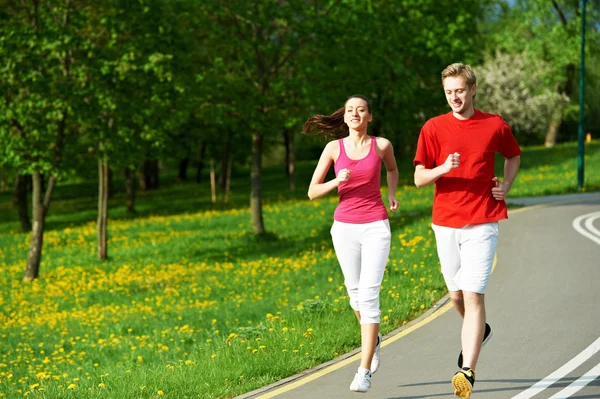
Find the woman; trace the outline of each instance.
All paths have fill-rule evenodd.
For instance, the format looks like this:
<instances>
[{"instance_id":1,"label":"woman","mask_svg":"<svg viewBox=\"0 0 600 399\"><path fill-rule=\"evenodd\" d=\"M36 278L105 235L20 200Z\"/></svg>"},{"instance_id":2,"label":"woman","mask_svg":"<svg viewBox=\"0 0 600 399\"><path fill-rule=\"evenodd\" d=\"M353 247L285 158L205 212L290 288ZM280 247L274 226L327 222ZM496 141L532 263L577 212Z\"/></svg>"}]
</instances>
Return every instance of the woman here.
<instances>
[{"instance_id":1,"label":"woman","mask_svg":"<svg viewBox=\"0 0 600 399\"><path fill-rule=\"evenodd\" d=\"M345 106L329 116L315 115L309 118L303 127L303 133L315 132L339 139L328 142L321 156L309 186L308 195L311 200L323 196L337 188L340 196L340 202L334 214L334 221L331 231L334 248L343 273L351 305L361 325L362 357L360 366L350 386L351 391L366 392L371 384L371 375L379 366L379 350L382 337L379 333L380 314L379 303L380 288L389 254L391 237L388 215L381 197L380 186L381 164L386 164L389 208L393 213L399 208L395 195L398 178L398 173L392 146L388 139L369 136L366 131L373 118L369 101L363 95L353 95L346 101ZM324 180L333 162L336 178L327 182Z\"/></svg>"}]
</instances>

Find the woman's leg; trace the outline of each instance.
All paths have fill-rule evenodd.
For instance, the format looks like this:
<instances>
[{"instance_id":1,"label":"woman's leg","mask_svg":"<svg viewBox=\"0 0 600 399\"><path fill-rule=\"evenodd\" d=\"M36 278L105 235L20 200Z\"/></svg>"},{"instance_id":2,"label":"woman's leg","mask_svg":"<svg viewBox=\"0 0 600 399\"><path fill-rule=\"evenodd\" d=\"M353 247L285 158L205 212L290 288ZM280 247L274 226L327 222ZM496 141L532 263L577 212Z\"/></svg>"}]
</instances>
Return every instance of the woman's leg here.
<instances>
[{"instance_id":1,"label":"woman's leg","mask_svg":"<svg viewBox=\"0 0 600 399\"><path fill-rule=\"evenodd\" d=\"M370 370L380 326L380 309L379 300L381 283L389 256L391 236L389 222L385 220L366 224L362 236L362 250L361 269L358 292L358 299L360 312L362 353L361 366Z\"/></svg>"},{"instance_id":2,"label":"woman's leg","mask_svg":"<svg viewBox=\"0 0 600 399\"><path fill-rule=\"evenodd\" d=\"M335 221L331 229L332 240L335 252L341 269L344 276L344 281L350 300L350 305L360 323L359 301L358 297L360 273L361 269L361 248L359 240L359 232L360 225L349 224Z\"/></svg>"}]
</instances>

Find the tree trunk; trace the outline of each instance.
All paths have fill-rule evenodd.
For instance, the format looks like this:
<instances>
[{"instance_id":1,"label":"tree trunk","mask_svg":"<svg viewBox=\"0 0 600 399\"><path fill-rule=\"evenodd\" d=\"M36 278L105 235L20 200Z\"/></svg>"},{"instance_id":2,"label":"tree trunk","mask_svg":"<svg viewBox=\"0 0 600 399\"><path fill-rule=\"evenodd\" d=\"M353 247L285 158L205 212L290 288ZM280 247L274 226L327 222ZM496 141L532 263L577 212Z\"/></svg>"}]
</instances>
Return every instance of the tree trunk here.
<instances>
[{"instance_id":1,"label":"tree trunk","mask_svg":"<svg viewBox=\"0 0 600 399\"><path fill-rule=\"evenodd\" d=\"M97 221L98 249L98 258L104 261L107 257L107 242L108 202L109 180L109 171L107 157L108 156L104 155L98 159L99 190L98 195L98 217Z\"/></svg>"},{"instance_id":2,"label":"tree trunk","mask_svg":"<svg viewBox=\"0 0 600 399\"><path fill-rule=\"evenodd\" d=\"M143 191L155 189L159 188L159 173L158 160L145 160L142 164L140 171L140 187Z\"/></svg>"},{"instance_id":3,"label":"tree trunk","mask_svg":"<svg viewBox=\"0 0 600 399\"><path fill-rule=\"evenodd\" d=\"M201 183L202 179L202 173L203 171L205 154L207 145L206 142L201 143L200 156L197 166L196 177L196 181L197 183Z\"/></svg>"},{"instance_id":4,"label":"tree trunk","mask_svg":"<svg viewBox=\"0 0 600 399\"><path fill-rule=\"evenodd\" d=\"M545 146L549 148L554 146L556 144L558 135L562 122L563 113L567 102L561 102L558 106L554 113L546 134L545 142Z\"/></svg>"},{"instance_id":5,"label":"tree trunk","mask_svg":"<svg viewBox=\"0 0 600 399\"><path fill-rule=\"evenodd\" d=\"M290 177L289 176L289 158L290 148L289 150L290 142L289 131L286 129L284 129L283 132L284 143L285 149L285 168L286 176Z\"/></svg>"},{"instance_id":6,"label":"tree trunk","mask_svg":"<svg viewBox=\"0 0 600 399\"><path fill-rule=\"evenodd\" d=\"M108 170L107 177L108 181L107 186L107 198L110 199L113 197L114 190L113 179L113 173L112 169L109 168Z\"/></svg>"},{"instance_id":7,"label":"tree trunk","mask_svg":"<svg viewBox=\"0 0 600 399\"><path fill-rule=\"evenodd\" d=\"M221 155L221 159L219 171L218 184L222 191L225 189L225 185L228 162L230 155L230 134L228 130L222 139L223 146Z\"/></svg>"},{"instance_id":8,"label":"tree trunk","mask_svg":"<svg viewBox=\"0 0 600 399\"><path fill-rule=\"evenodd\" d=\"M289 181L289 188L290 192L294 192L296 187L295 159L295 133L291 130L285 131L286 145L286 171Z\"/></svg>"},{"instance_id":9,"label":"tree trunk","mask_svg":"<svg viewBox=\"0 0 600 399\"><path fill-rule=\"evenodd\" d=\"M557 135L561 125L561 120L562 118L559 119L553 118L549 125L546 135L545 142L545 147L551 148L552 147L556 144Z\"/></svg>"},{"instance_id":10,"label":"tree trunk","mask_svg":"<svg viewBox=\"0 0 600 399\"><path fill-rule=\"evenodd\" d=\"M573 94L575 78L576 68L574 64L567 64L565 71L565 78L564 85L558 88L558 92L564 100L557 107L548 128L545 141L545 147L552 147L556 144L559 131L562 123L564 111L569 100Z\"/></svg>"},{"instance_id":11,"label":"tree trunk","mask_svg":"<svg viewBox=\"0 0 600 399\"><path fill-rule=\"evenodd\" d=\"M179 166L178 179L181 181L187 181L187 171L189 163L189 157L186 157L179 162Z\"/></svg>"},{"instance_id":12,"label":"tree trunk","mask_svg":"<svg viewBox=\"0 0 600 399\"><path fill-rule=\"evenodd\" d=\"M39 276L39 270L42 254L44 228L45 226L45 219L49 205L51 196L56 180L52 174L48 181L48 186L45 195L42 197L42 177L40 173L36 171L32 177L33 182L32 205L32 209L33 221L31 238L27 261L23 279L26 282L31 281Z\"/></svg>"},{"instance_id":13,"label":"tree trunk","mask_svg":"<svg viewBox=\"0 0 600 399\"><path fill-rule=\"evenodd\" d=\"M224 203L228 203L230 194L231 177L232 169L232 159L230 156L229 159L227 167L226 178L224 192Z\"/></svg>"},{"instance_id":14,"label":"tree trunk","mask_svg":"<svg viewBox=\"0 0 600 399\"><path fill-rule=\"evenodd\" d=\"M17 175L15 181L13 196L13 204L17 207L20 221L21 229L24 232L30 231L32 227L29 216L28 212L27 197L28 175Z\"/></svg>"},{"instance_id":15,"label":"tree trunk","mask_svg":"<svg viewBox=\"0 0 600 399\"><path fill-rule=\"evenodd\" d=\"M131 215L136 213L135 209L136 189L135 178L136 172L134 169L126 168L124 172L125 178L126 201L127 205L127 214Z\"/></svg>"},{"instance_id":16,"label":"tree trunk","mask_svg":"<svg viewBox=\"0 0 600 399\"><path fill-rule=\"evenodd\" d=\"M212 158L210 161L210 175L211 191L211 195L212 203L216 203L216 183L215 174L214 161Z\"/></svg>"},{"instance_id":17,"label":"tree trunk","mask_svg":"<svg viewBox=\"0 0 600 399\"><path fill-rule=\"evenodd\" d=\"M258 132L252 132L252 155L251 178L251 196L250 201L252 225L255 234L264 234L265 230L262 211L262 162L263 140L262 134Z\"/></svg>"},{"instance_id":18,"label":"tree trunk","mask_svg":"<svg viewBox=\"0 0 600 399\"><path fill-rule=\"evenodd\" d=\"M43 193L44 193L46 189L45 184L45 178L43 174L40 174L40 187L41 187L40 191Z\"/></svg>"}]
</instances>

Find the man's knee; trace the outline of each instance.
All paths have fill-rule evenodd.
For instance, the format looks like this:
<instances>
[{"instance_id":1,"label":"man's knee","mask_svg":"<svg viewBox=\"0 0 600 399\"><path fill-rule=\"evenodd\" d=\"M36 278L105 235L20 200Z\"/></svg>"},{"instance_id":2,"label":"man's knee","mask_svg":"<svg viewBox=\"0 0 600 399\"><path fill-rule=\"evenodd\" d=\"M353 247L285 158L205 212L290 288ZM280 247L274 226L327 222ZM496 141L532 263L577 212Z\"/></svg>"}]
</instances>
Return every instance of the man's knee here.
<instances>
[{"instance_id":1,"label":"man's knee","mask_svg":"<svg viewBox=\"0 0 600 399\"><path fill-rule=\"evenodd\" d=\"M464 303L465 307L469 308L470 307L474 307L481 306L485 303L484 302L485 295L479 293L467 291L463 291L462 296Z\"/></svg>"},{"instance_id":2,"label":"man's knee","mask_svg":"<svg viewBox=\"0 0 600 399\"><path fill-rule=\"evenodd\" d=\"M450 291L449 294L452 301L455 305L463 305L464 303L464 299L462 291Z\"/></svg>"}]
</instances>

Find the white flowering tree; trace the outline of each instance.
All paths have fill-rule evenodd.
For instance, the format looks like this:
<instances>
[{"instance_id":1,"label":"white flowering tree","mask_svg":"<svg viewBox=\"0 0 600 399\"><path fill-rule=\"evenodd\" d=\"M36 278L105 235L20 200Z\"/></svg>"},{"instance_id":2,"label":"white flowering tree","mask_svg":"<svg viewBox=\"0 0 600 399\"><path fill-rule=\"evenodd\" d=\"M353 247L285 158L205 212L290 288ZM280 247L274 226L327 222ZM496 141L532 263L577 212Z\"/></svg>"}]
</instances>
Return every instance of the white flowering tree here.
<instances>
[{"instance_id":1,"label":"white flowering tree","mask_svg":"<svg viewBox=\"0 0 600 399\"><path fill-rule=\"evenodd\" d=\"M522 142L533 143L539 143L543 141L556 109L562 109L559 105L567 100L554 90L548 87L543 80L550 68L548 64L542 61L533 62L524 54L513 55L504 53L496 53L493 57L489 57L482 66L476 67L477 83L476 108L486 112L498 113L510 124L513 131L520 136Z\"/></svg>"}]
</instances>

